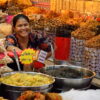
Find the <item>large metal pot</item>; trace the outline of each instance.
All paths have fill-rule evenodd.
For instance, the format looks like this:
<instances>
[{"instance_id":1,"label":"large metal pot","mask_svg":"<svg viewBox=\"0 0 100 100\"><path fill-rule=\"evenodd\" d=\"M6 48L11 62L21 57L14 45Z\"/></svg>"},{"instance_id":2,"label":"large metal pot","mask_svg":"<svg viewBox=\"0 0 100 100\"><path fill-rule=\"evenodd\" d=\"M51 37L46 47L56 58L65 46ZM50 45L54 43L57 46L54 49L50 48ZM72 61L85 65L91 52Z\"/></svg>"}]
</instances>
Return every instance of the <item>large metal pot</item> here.
<instances>
[{"instance_id":1,"label":"large metal pot","mask_svg":"<svg viewBox=\"0 0 100 100\"><path fill-rule=\"evenodd\" d=\"M52 77L48 75L40 73L34 72L21 72L23 71L17 73L26 73L34 75L35 74L40 74L47 77L51 78L53 80L52 83L46 85L38 86L34 87L36 86L14 86L3 83L1 83L1 87L3 92L4 97L10 100L16 100L19 95L20 97L20 94L24 91L29 90L41 92L46 92L50 91L53 86L53 84L55 81L56 80ZM13 74L18 72L8 72L10 73L6 73L1 76L3 77L8 76L12 74Z\"/></svg>"},{"instance_id":2,"label":"large metal pot","mask_svg":"<svg viewBox=\"0 0 100 100\"><path fill-rule=\"evenodd\" d=\"M41 72L46 73L44 74L48 74L49 71L59 70L57 69L62 68L73 69L73 73L74 71L74 70L82 73L82 76L79 78L72 78L68 77L70 78L66 77L68 78L62 78L64 77L61 78L57 76L55 76L55 83L54 84L55 88L59 89L60 90L67 90L72 88L79 89L87 88L90 84L92 80L95 75L95 72L93 72L85 68L72 66L62 65L57 65L53 66L49 66L42 69ZM70 72L66 73L67 74ZM84 77L85 76L87 77Z\"/></svg>"}]
</instances>

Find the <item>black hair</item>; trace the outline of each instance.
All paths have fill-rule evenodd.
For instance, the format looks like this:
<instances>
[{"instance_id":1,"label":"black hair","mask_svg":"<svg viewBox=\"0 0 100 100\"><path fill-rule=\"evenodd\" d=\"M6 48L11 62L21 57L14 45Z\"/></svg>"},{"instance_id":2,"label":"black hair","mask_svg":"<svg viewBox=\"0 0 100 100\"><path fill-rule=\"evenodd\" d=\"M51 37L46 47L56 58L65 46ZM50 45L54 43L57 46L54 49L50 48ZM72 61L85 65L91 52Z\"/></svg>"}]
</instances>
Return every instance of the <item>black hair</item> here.
<instances>
[{"instance_id":1,"label":"black hair","mask_svg":"<svg viewBox=\"0 0 100 100\"><path fill-rule=\"evenodd\" d=\"M13 22L11 23L13 23L13 27L15 27L17 22L20 18L24 18L27 22L29 22L29 18L23 14L19 14L17 15L13 18Z\"/></svg>"}]
</instances>

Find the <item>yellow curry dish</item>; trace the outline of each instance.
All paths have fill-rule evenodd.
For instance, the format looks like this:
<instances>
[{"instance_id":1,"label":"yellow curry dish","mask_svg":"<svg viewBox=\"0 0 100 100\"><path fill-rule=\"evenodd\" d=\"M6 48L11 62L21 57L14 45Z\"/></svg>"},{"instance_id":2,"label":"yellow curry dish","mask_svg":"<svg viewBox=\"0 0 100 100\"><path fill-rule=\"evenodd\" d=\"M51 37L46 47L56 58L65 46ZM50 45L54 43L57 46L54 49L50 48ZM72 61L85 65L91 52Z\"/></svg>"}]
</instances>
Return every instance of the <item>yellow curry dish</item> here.
<instances>
[{"instance_id":1,"label":"yellow curry dish","mask_svg":"<svg viewBox=\"0 0 100 100\"><path fill-rule=\"evenodd\" d=\"M51 77L47 75L47 76L44 74L35 74L31 75L33 74L23 73L16 73L14 74L0 78L0 81L5 84L15 86L35 86L36 87L50 84L54 82L54 79Z\"/></svg>"}]
</instances>

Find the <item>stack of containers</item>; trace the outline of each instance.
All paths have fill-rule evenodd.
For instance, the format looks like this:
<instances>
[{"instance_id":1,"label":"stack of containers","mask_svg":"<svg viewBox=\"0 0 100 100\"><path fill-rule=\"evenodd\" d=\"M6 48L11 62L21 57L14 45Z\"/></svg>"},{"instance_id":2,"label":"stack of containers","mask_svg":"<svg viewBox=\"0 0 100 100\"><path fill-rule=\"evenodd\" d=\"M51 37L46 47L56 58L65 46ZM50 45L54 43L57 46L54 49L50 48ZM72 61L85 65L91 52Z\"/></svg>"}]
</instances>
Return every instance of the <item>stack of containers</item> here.
<instances>
[{"instance_id":1,"label":"stack of containers","mask_svg":"<svg viewBox=\"0 0 100 100\"><path fill-rule=\"evenodd\" d=\"M97 36L96 36L92 38L91 39L86 41L85 43L84 56L84 60L83 63L84 61L84 65L87 69L88 68L93 71L95 71L97 75L96 76L100 78L100 35L99 35Z\"/></svg>"},{"instance_id":2,"label":"stack of containers","mask_svg":"<svg viewBox=\"0 0 100 100\"><path fill-rule=\"evenodd\" d=\"M12 62L12 59L8 56L7 55L6 51L3 44L2 43L0 39L0 75L6 72L9 72L13 70L7 66L7 64Z\"/></svg>"},{"instance_id":3,"label":"stack of containers","mask_svg":"<svg viewBox=\"0 0 100 100\"><path fill-rule=\"evenodd\" d=\"M58 62L56 61L61 62L65 62L69 60L69 56L70 52L69 54L70 50L70 46L71 32L77 28L77 27L73 25L63 24L65 25L58 26L56 30L55 45L55 49L54 53L55 61ZM58 64L60 63L55 63Z\"/></svg>"},{"instance_id":4,"label":"stack of containers","mask_svg":"<svg viewBox=\"0 0 100 100\"><path fill-rule=\"evenodd\" d=\"M71 37L71 42L70 57L70 62L75 65L82 66L83 64L83 54L85 45L84 45L86 40L87 40L95 36L96 34L97 33L93 32L90 30L86 28L78 28L78 29L72 32Z\"/></svg>"}]
</instances>

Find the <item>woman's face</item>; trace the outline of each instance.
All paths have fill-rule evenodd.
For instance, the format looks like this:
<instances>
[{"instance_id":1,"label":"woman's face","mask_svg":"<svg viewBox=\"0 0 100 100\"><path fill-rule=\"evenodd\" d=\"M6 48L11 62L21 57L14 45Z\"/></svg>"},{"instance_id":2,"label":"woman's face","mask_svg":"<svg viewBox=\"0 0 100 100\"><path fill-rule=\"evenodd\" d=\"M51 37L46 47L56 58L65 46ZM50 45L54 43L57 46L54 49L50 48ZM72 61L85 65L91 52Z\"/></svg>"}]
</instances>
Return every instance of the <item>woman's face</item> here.
<instances>
[{"instance_id":1,"label":"woman's face","mask_svg":"<svg viewBox=\"0 0 100 100\"><path fill-rule=\"evenodd\" d=\"M22 18L18 19L14 28L14 32L19 36L21 37L25 37L28 36L30 29L29 24L26 19Z\"/></svg>"}]
</instances>

